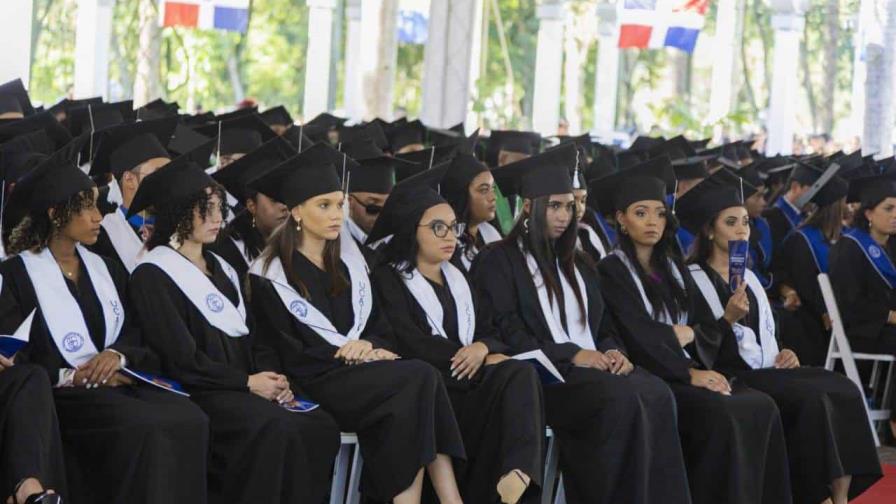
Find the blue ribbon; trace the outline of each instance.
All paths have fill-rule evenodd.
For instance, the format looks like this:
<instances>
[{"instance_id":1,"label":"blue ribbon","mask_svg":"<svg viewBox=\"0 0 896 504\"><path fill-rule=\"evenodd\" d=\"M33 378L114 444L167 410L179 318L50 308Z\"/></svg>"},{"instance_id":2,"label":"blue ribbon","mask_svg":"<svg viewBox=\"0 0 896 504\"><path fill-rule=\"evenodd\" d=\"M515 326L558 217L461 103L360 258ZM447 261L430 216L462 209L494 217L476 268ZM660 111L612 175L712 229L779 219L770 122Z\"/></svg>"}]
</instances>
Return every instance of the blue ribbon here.
<instances>
[{"instance_id":1,"label":"blue ribbon","mask_svg":"<svg viewBox=\"0 0 896 504\"><path fill-rule=\"evenodd\" d=\"M814 226L804 226L795 231L805 239L809 246L819 272L824 273L828 273L828 259L830 244L825 238L823 234L819 228Z\"/></svg>"},{"instance_id":2,"label":"blue ribbon","mask_svg":"<svg viewBox=\"0 0 896 504\"><path fill-rule=\"evenodd\" d=\"M844 233L844 237L853 240L859 245L865 256L869 261L885 283L892 289L896 284L896 268L893 263L886 250L881 248L873 239L870 234L860 229L852 228L848 232Z\"/></svg>"},{"instance_id":3,"label":"blue ribbon","mask_svg":"<svg viewBox=\"0 0 896 504\"><path fill-rule=\"evenodd\" d=\"M782 196L777 199L774 206L780 209L793 228L798 227L802 219L799 211L797 210Z\"/></svg>"}]
</instances>

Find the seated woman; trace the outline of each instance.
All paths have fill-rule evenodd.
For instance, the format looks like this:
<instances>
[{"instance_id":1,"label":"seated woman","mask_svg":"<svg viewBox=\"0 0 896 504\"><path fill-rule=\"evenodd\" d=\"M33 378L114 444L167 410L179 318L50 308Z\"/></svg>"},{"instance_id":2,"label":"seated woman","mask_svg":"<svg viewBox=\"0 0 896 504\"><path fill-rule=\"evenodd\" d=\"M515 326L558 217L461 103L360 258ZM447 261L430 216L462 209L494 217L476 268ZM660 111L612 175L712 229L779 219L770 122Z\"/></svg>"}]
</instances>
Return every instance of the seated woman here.
<instances>
[{"instance_id":1,"label":"seated woman","mask_svg":"<svg viewBox=\"0 0 896 504\"><path fill-rule=\"evenodd\" d=\"M597 220L597 212L588 206L589 192L584 169L587 159L583 150L580 146L579 155L576 160L575 168L572 174L573 188L573 194L576 207L577 233L576 247L591 259L595 264L601 259L607 255L608 251L612 248Z\"/></svg>"},{"instance_id":2,"label":"seated woman","mask_svg":"<svg viewBox=\"0 0 896 504\"><path fill-rule=\"evenodd\" d=\"M464 458L464 448L440 374L431 366L419 360L399 360L386 341L392 333L373 293L363 254L350 234L343 228L345 200L333 162L341 162L342 154L320 143L268 172L253 183L256 190L287 205L289 212L286 223L273 234L267 248L249 270L251 309L259 323L256 347L260 367L283 372L332 415L343 431L357 432L365 463L360 490L367 498L399 504L420 502L425 467L442 503L461 503L450 458Z\"/></svg>"},{"instance_id":3,"label":"seated woman","mask_svg":"<svg viewBox=\"0 0 896 504\"><path fill-rule=\"evenodd\" d=\"M853 226L830 250L830 275L847 336L854 352L886 353L896 355L896 240L891 237L896 234L896 175L883 175L853 179L850 183L847 203L861 203L854 216ZM892 433L896 437L896 408L893 395L884 399L884 407L891 409L890 425Z\"/></svg>"},{"instance_id":4,"label":"seated woman","mask_svg":"<svg viewBox=\"0 0 896 504\"><path fill-rule=\"evenodd\" d=\"M638 504L690 502L682 454L677 435L674 398L661 380L633 367L617 339L615 326L605 307L595 270L586 258L575 251L576 229L572 184L567 171L575 159L575 151L562 146L494 171L503 194L519 194L523 199L523 211L506 239L480 253L471 271L483 310L496 326L500 338L513 354L539 350L561 374L564 382L543 385L547 421L558 441L567 502L593 504L622 502Z\"/></svg>"},{"instance_id":5,"label":"seated woman","mask_svg":"<svg viewBox=\"0 0 896 504\"><path fill-rule=\"evenodd\" d=\"M615 209L619 232L619 247L598 265L603 292L633 362L665 380L674 393L677 403L678 425L693 501L697 504L711 503L746 504L790 502L791 494L787 468L787 459L780 416L773 400L766 395L739 384L731 384L721 373L699 368L692 356L700 355L703 338L698 338L695 346L695 333L702 330L694 321L692 303L695 295L693 285L679 255L673 225L669 224L664 199L669 181L674 180L668 158L662 157L634 167L604 179L599 188L599 201L602 207Z\"/></svg>"},{"instance_id":6,"label":"seated woman","mask_svg":"<svg viewBox=\"0 0 896 504\"><path fill-rule=\"evenodd\" d=\"M250 345L252 321L247 314L236 272L227 262L203 248L216 240L225 213L223 190L197 165L182 157L144 179L129 211L138 212L151 207L157 219L143 259L133 273L129 293L149 346L158 353L164 373L182 384L196 404L209 416L211 437L208 474L209 502L254 503L320 502L326 494L330 468L339 444L339 432L331 418L322 411L295 413L283 407L292 403L293 391L285 377L271 372L258 372L253 363Z\"/></svg>"},{"instance_id":7,"label":"seated woman","mask_svg":"<svg viewBox=\"0 0 896 504\"><path fill-rule=\"evenodd\" d=\"M740 188L739 177L723 169L679 199L676 214L697 238L689 269L700 293L694 316L703 329L697 337L714 332L710 339L718 343L718 351L700 353L701 361L706 367L737 379L749 386L770 395L778 405L785 430L794 503L816 504L823 503L843 504L860 494L882 476L863 401L862 392L845 376L818 368L802 367L795 353L787 348L779 351L774 314L759 279L747 268L733 292L731 287L729 243L743 240L745 254L750 232L749 217ZM846 194L846 183L834 178L822 190L825 199L840 202ZM804 263L803 268L813 268L810 264Z\"/></svg>"},{"instance_id":8,"label":"seated woman","mask_svg":"<svg viewBox=\"0 0 896 504\"><path fill-rule=\"evenodd\" d=\"M848 191L848 182L840 177L834 176L827 181L810 200L817 208L808 219L785 238L776 266L775 277L783 290L792 289L796 291L801 304L792 312L775 313L784 319L778 322L782 329L781 337L786 346L796 354L803 365L812 366L824 366L830 342L831 322L826 309L817 278L820 273L828 273L830 247L841 238L846 207L845 199Z\"/></svg>"},{"instance_id":9,"label":"seated woman","mask_svg":"<svg viewBox=\"0 0 896 504\"><path fill-rule=\"evenodd\" d=\"M510 359L505 353L510 350L498 338L488 320L479 316L465 273L450 262L463 229L450 205L436 192L417 179L434 177L432 184L438 183L443 166L407 180L395 187L370 235L375 240L391 234L393 238L381 251L385 261L373 272L374 287L393 330L397 351L405 357L424 360L441 371L462 433L468 462L458 465L461 494L466 502L495 502L516 503L525 495L528 502L538 502L542 476L545 430L541 387L537 372L530 364Z\"/></svg>"},{"instance_id":10,"label":"seated woman","mask_svg":"<svg viewBox=\"0 0 896 504\"><path fill-rule=\"evenodd\" d=\"M152 354L143 345L125 299L127 276L123 268L110 259L96 255L83 247L96 242L102 217L96 206L98 192L92 181L71 160L67 148L48 159L18 182L11 196L10 205L29 210L13 228L7 249L13 256L0 264L3 283L0 295L0 332L7 334L32 317L29 342L17 353L16 362L38 364L50 378L66 457L70 500L77 502L141 502L146 503L201 502L206 498L205 482L208 421L204 414L185 398L153 386L134 383L124 369L153 372L156 367Z\"/></svg>"},{"instance_id":11,"label":"seated woman","mask_svg":"<svg viewBox=\"0 0 896 504\"><path fill-rule=\"evenodd\" d=\"M495 192L494 178L486 165L470 153L459 153L453 157L438 189L450 205L458 219L465 227L462 235L458 237L458 251L455 262L456 266L468 271L478 252L487 245L502 240L501 234L490 222L496 218L497 198Z\"/></svg>"},{"instance_id":12,"label":"seated woman","mask_svg":"<svg viewBox=\"0 0 896 504\"><path fill-rule=\"evenodd\" d=\"M62 447L52 391L46 372L38 366L29 364L15 365L15 356L8 358L0 355L0 445L4 447L0 467L0 496L8 496L3 502L10 504L58 504L62 502L61 495L66 493Z\"/></svg>"}]
</instances>

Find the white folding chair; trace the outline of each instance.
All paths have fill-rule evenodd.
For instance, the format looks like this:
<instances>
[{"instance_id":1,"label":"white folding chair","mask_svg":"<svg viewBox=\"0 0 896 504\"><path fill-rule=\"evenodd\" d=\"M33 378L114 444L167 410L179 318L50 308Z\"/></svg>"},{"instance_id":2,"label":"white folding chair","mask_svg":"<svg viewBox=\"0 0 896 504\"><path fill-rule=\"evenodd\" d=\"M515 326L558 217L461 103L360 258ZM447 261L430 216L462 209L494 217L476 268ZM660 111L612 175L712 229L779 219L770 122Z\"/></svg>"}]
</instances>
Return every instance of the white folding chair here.
<instances>
[{"instance_id":1,"label":"white folding chair","mask_svg":"<svg viewBox=\"0 0 896 504\"><path fill-rule=\"evenodd\" d=\"M566 504L565 494L562 475L558 470L559 460L559 449L557 445L556 438L551 428L547 426L546 431L546 437L547 441L545 462L542 491L541 504Z\"/></svg>"},{"instance_id":2,"label":"white folding chair","mask_svg":"<svg viewBox=\"0 0 896 504\"><path fill-rule=\"evenodd\" d=\"M876 445L881 446L875 422L889 421L890 415L890 409L883 408L883 402L887 400L890 395L896 357L888 354L853 353L845 332L840 313L828 274L822 273L817 276L819 284L832 326L832 335L826 361L825 368L833 371L837 360L841 361L847 377L857 385L864 395L864 388L857 368L856 361L869 361L873 363L872 371L869 385L871 392L869 399L876 401L878 408L871 409L866 398L865 405ZM887 366L886 377L884 383L883 394L877 394L882 362Z\"/></svg>"},{"instance_id":3,"label":"white folding chair","mask_svg":"<svg viewBox=\"0 0 896 504\"><path fill-rule=\"evenodd\" d=\"M331 487L329 504L358 504L360 500L359 484L361 471L363 464L356 434L352 433L341 433L341 444L335 460ZM346 484L348 484L348 493L346 496ZM351 456L354 449L354 457ZM348 483L346 479L348 475Z\"/></svg>"}]
</instances>

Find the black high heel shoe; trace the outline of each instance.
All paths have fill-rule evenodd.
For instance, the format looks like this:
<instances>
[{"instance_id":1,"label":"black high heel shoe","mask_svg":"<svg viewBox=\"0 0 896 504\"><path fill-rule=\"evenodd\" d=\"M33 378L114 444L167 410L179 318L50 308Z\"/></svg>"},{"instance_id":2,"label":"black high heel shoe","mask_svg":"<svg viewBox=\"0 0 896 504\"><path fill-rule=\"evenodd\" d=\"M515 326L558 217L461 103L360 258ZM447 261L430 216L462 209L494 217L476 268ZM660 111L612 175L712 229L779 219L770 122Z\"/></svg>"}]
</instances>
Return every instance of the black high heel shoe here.
<instances>
[{"instance_id":1,"label":"black high heel shoe","mask_svg":"<svg viewBox=\"0 0 896 504\"><path fill-rule=\"evenodd\" d=\"M33 494L27 497L23 504L62 504L62 498L57 494L46 491L38 494Z\"/></svg>"}]
</instances>

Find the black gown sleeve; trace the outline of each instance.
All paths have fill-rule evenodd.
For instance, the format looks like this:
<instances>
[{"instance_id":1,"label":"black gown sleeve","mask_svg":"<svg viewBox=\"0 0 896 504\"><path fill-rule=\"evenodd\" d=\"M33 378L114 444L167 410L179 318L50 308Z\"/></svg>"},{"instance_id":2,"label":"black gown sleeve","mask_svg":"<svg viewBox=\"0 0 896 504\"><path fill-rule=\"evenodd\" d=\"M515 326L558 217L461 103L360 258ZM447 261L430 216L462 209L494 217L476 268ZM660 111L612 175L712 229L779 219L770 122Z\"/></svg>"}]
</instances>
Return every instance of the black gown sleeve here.
<instances>
[{"instance_id":1,"label":"black gown sleeve","mask_svg":"<svg viewBox=\"0 0 896 504\"><path fill-rule=\"evenodd\" d=\"M127 361L127 367L142 371L159 373L160 365L157 355L144 343L141 329L135 322L137 315L129 302L127 289L129 278L125 268L116 260L103 257L118 292L119 298L124 306L125 319L117 341L108 347L123 354Z\"/></svg>"},{"instance_id":2,"label":"black gown sleeve","mask_svg":"<svg viewBox=\"0 0 896 504\"><path fill-rule=\"evenodd\" d=\"M158 353L161 359L167 362L166 369L171 378L182 383L185 387L212 390L248 390L248 373L226 363L214 360L199 348L190 327L185 319L188 301L169 276L156 265L147 263L139 266L133 273L129 287L129 297L143 331L144 338L151 349Z\"/></svg>"},{"instance_id":3,"label":"black gown sleeve","mask_svg":"<svg viewBox=\"0 0 896 504\"><path fill-rule=\"evenodd\" d=\"M822 315L827 313L817 278L819 271L817 267L810 247L802 236L793 233L784 242L781 255L786 273L787 284L796 290L803 307L808 309L820 319Z\"/></svg>"},{"instance_id":4,"label":"black gown sleeve","mask_svg":"<svg viewBox=\"0 0 896 504\"><path fill-rule=\"evenodd\" d=\"M573 343L557 343L552 341L550 335L542 339L532 333L520 315L519 282L523 280L515 275L508 255L504 247L488 247L478 254L471 270L471 274L480 304L478 308L488 316L498 331L504 343L516 354L541 349L555 365L571 365L572 358L582 349Z\"/></svg>"},{"instance_id":5,"label":"black gown sleeve","mask_svg":"<svg viewBox=\"0 0 896 504\"><path fill-rule=\"evenodd\" d=\"M618 257L610 255L598 264L598 269L605 299L617 322L616 326L620 333L633 362L665 380L689 383L690 379L689 370L694 363L684 355L672 327L663 323L655 321L646 311L640 295L632 281L628 270Z\"/></svg>"},{"instance_id":6,"label":"black gown sleeve","mask_svg":"<svg viewBox=\"0 0 896 504\"><path fill-rule=\"evenodd\" d=\"M887 323L890 310L894 308L889 301L888 297L872 287L873 282L882 282L858 245L852 239L842 239L830 250L829 266L832 285L835 292L840 313L848 332L873 338L877 336Z\"/></svg>"}]
</instances>

